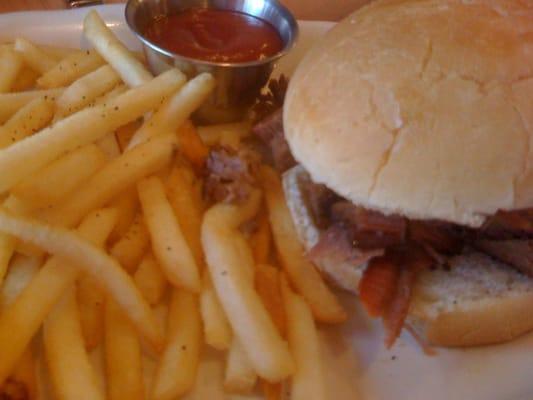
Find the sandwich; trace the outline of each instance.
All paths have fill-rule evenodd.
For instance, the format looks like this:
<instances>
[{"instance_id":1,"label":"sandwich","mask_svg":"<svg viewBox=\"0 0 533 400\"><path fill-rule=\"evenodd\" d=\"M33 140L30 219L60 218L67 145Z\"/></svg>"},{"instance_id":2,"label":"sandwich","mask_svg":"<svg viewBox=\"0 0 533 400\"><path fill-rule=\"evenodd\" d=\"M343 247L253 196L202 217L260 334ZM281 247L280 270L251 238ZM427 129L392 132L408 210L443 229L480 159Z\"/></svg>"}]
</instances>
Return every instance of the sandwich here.
<instances>
[{"instance_id":1,"label":"sandwich","mask_svg":"<svg viewBox=\"0 0 533 400\"><path fill-rule=\"evenodd\" d=\"M404 327L434 346L475 346L509 341L533 329L533 2L526 0L379 0L360 9L335 26L306 56L291 77L282 107L258 123L253 130L271 147L273 159L282 174L285 194L298 235L308 256L331 284L357 295L369 315L383 319L386 346L392 345Z\"/></svg>"}]
</instances>

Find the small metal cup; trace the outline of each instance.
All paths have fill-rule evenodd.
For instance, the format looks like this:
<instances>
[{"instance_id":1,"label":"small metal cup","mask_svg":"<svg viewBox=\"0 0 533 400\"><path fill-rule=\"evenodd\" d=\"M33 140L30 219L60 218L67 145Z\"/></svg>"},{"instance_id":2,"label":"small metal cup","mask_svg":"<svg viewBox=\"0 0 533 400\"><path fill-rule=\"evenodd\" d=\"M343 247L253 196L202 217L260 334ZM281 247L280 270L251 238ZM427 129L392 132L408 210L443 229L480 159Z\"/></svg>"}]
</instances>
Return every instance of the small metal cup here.
<instances>
[{"instance_id":1,"label":"small metal cup","mask_svg":"<svg viewBox=\"0 0 533 400\"><path fill-rule=\"evenodd\" d=\"M199 110L195 114L195 119L205 123L231 122L242 118L268 79L275 62L292 48L298 35L298 25L292 14L276 0L129 0L126 6L125 14L128 25L142 42L149 66L155 75L176 66L190 78L202 72L209 72L215 77L216 87L213 93ZM147 40L144 34L152 21L157 17L174 14L193 7L206 7L240 12L254 16L266 21L278 30L283 42L283 47L280 52L268 58L251 62L232 63L204 61L183 56L164 49Z\"/></svg>"}]
</instances>

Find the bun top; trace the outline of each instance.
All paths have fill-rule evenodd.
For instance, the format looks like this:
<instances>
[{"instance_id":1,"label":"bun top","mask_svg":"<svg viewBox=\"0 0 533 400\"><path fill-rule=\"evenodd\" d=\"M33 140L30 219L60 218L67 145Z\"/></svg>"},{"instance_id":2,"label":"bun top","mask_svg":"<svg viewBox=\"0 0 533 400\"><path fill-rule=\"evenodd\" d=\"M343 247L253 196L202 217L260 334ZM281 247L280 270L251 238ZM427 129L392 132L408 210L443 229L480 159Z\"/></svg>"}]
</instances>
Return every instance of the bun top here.
<instances>
[{"instance_id":1,"label":"bun top","mask_svg":"<svg viewBox=\"0 0 533 400\"><path fill-rule=\"evenodd\" d=\"M438 219L478 227L487 216L497 211L533 207L533 0L384 0L370 4L339 23L302 61L291 80L284 106L285 133L294 156L310 173L313 179L357 204L386 213L398 213L411 218Z\"/></svg>"}]
</instances>

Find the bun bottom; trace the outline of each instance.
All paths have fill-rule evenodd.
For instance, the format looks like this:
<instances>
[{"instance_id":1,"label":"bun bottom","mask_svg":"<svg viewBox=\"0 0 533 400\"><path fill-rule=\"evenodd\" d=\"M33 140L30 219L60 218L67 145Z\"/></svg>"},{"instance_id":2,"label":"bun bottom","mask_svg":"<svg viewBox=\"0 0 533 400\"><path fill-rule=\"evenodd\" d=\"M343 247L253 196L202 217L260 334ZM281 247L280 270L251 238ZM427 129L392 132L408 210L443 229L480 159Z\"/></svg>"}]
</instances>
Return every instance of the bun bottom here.
<instances>
[{"instance_id":1,"label":"bun bottom","mask_svg":"<svg viewBox=\"0 0 533 400\"><path fill-rule=\"evenodd\" d=\"M420 275L414 291L407 321L425 341L435 346L456 347L477 346L507 342L533 329L533 280L505 265L481 253L469 251L450 259L450 270L426 271ZM311 178L300 165L284 173L283 182L286 199L300 239L308 251L317 243L320 232L314 223L301 188L302 183ZM367 265L355 265L324 260L317 267L329 282L341 289L357 294L358 284Z\"/></svg>"}]
</instances>

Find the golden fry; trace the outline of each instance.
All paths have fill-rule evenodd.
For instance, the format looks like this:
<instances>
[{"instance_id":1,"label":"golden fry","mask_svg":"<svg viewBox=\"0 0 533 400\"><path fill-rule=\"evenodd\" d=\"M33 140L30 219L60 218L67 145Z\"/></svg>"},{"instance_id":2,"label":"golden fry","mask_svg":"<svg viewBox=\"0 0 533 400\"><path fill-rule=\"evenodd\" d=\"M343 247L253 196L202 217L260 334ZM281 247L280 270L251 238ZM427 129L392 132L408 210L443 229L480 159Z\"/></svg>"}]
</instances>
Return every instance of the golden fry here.
<instances>
[{"instance_id":1,"label":"golden fry","mask_svg":"<svg viewBox=\"0 0 533 400\"><path fill-rule=\"evenodd\" d=\"M273 169L265 166L260 169L264 191L275 245L283 267L295 288L300 292L310 306L316 319L321 322L338 323L346 320L346 314L335 296L328 287L313 264L305 258L304 250L299 240L288 208L285 199L279 176Z\"/></svg>"},{"instance_id":2,"label":"golden fry","mask_svg":"<svg viewBox=\"0 0 533 400\"><path fill-rule=\"evenodd\" d=\"M201 312L203 323L205 340L207 344L219 351L226 350L230 348L232 342L233 334L227 318L216 293L209 275L209 271L205 270L204 274L202 288L200 299Z\"/></svg>"},{"instance_id":3,"label":"golden fry","mask_svg":"<svg viewBox=\"0 0 533 400\"><path fill-rule=\"evenodd\" d=\"M52 68L42 75L37 81L37 86L41 88L48 89L67 86L81 77L91 72L104 65L105 62L96 51L92 50L80 51L82 50L73 53L64 58Z\"/></svg>"},{"instance_id":4,"label":"golden fry","mask_svg":"<svg viewBox=\"0 0 533 400\"><path fill-rule=\"evenodd\" d=\"M131 323L121 310L111 298L108 298L105 308L105 354L107 378L107 392L109 400L144 400L144 385L142 373L141 352L141 348L137 333Z\"/></svg>"},{"instance_id":5,"label":"golden fry","mask_svg":"<svg viewBox=\"0 0 533 400\"><path fill-rule=\"evenodd\" d=\"M167 281L160 267L151 252L148 252L141 262L134 275L134 281L148 303L153 306L158 304L162 300L167 288Z\"/></svg>"},{"instance_id":6,"label":"golden fry","mask_svg":"<svg viewBox=\"0 0 533 400\"><path fill-rule=\"evenodd\" d=\"M114 244L109 253L130 273L133 273L137 268L139 264L150 244L150 237L143 216L139 213L134 218L129 228L122 238Z\"/></svg>"},{"instance_id":7,"label":"golden fry","mask_svg":"<svg viewBox=\"0 0 533 400\"><path fill-rule=\"evenodd\" d=\"M33 90L11 93L0 93L0 123L3 123L14 115L23 107L32 101L38 98L45 100L53 101L63 92L63 88L58 89L44 90Z\"/></svg>"},{"instance_id":8,"label":"golden fry","mask_svg":"<svg viewBox=\"0 0 533 400\"><path fill-rule=\"evenodd\" d=\"M140 181L137 185L139 197L148 230L150 234L153 252L168 280L174 285L195 292L200 292L200 281L199 268L185 239L180 226L166 196L163 184L160 179L153 177Z\"/></svg>"},{"instance_id":9,"label":"golden fry","mask_svg":"<svg viewBox=\"0 0 533 400\"><path fill-rule=\"evenodd\" d=\"M257 217L257 223L258 225L256 231L252 233L250 240L254 257L256 264L263 264L268 263L270 255L271 241L271 231L269 218L267 212L261 211Z\"/></svg>"},{"instance_id":10,"label":"golden fry","mask_svg":"<svg viewBox=\"0 0 533 400\"><path fill-rule=\"evenodd\" d=\"M194 185L195 177L193 172L188 168L184 166L174 166L166 182L166 194L186 240L194 256L197 265L202 269L205 263L201 242L201 227L203 210L202 207L202 199L195 190Z\"/></svg>"},{"instance_id":11,"label":"golden fry","mask_svg":"<svg viewBox=\"0 0 533 400\"><path fill-rule=\"evenodd\" d=\"M78 235L70 231L45 225L35 220L26 218L14 217L4 211L0 211L0 230L21 239L37 245L47 252L64 260L71 262L81 270L97 280L102 288L113 297L116 302L121 305L138 330L152 347L157 350L161 348L163 341L162 334L149 306L144 300L131 278L120 266L116 261L100 249L83 239Z\"/></svg>"},{"instance_id":12,"label":"golden fry","mask_svg":"<svg viewBox=\"0 0 533 400\"><path fill-rule=\"evenodd\" d=\"M105 65L73 82L62 94L56 101L56 120L63 118L76 112L89 105L92 101L108 92L120 83L120 78L116 72L109 66Z\"/></svg>"},{"instance_id":13,"label":"golden fry","mask_svg":"<svg viewBox=\"0 0 533 400\"><path fill-rule=\"evenodd\" d=\"M169 310L167 342L165 349L159 361L154 382L152 396L152 400L172 400L180 397L192 388L195 382L200 358L201 341L202 337L201 322L197 295L180 289L174 289Z\"/></svg>"},{"instance_id":14,"label":"golden fry","mask_svg":"<svg viewBox=\"0 0 533 400\"><path fill-rule=\"evenodd\" d=\"M70 288L52 310L46 319L43 328L43 340L49 375L57 400L65 400L83 398L98 400L104 400L104 394L100 392L95 373L90 363L89 357L85 349L81 330L79 310L76 301L73 288Z\"/></svg>"},{"instance_id":15,"label":"golden fry","mask_svg":"<svg viewBox=\"0 0 533 400\"><path fill-rule=\"evenodd\" d=\"M45 264L22 292L0 315L0 362L0 385L7 378L18 359L20 358L28 344L55 303L69 286L73 284L78 274L77 269L62 262L57 257L52 257ZM116 217L114 210L107 209L95 212L87 216L78 229L79 235L96 244L101 246L111 231ZM12 335L15 329L18 335Z\"/></svg>"},{"instance_id":16,"label":"golden fry","mask_svg":"<svg viewBox=\"0 0 533 400\"><path fill-rule=\"evenodd\" d=\"M144 123L142 127L138 130L129 143L128 148L132 148L152 137L165 132L175 132L205 100L215 85L214 79L209 73L202 73L184 84L182 88L171 97L148 119Z\"/></svg>"},{"instance_id":17,"label":"golden fry","mask_svg":"<svg viewBox=\"0 0 533 400\"><path fill-rule=\"evenodd\" d=\"M131 87L140 85L150 81L153 77L144 65L123 45L109 28L105 24L96 11L91 11L85 17L83 26L85 36L100 54L119 74L123 81Z\"/></svg>"},{"instance_id":18,"label":"golden fry","mask_svg":"<svg viewBox=\"0 0 533 400\"><path fill-rule=\"evenodd\" d=\"M18 110L4 125L0 127L0 149L7 147L37 132L49 124L52 120L54 113L54 105L52 101L41 98L36 98Z\"/></svg>"},{"instance_id":19,"label":"golden fry","mask_svg":"<svg viewBox=\"0 0 533 400\"><path fill-rule=\"evenodd\" d=\"M48 207L58 203L73 191L85 182L99 169L105 164L106 159L104 154L95 144L91 144L79 148L54 161L36 173L23 180L12 189L11 193L20 199L27 205L34 209Z\"/></svg>"},{"instance_id":20,"label":"golden fry","mask_svg":"<svg viewBox=\"0 0 533 400\"><path fill-rule=\"evenodd\" d=\"M250 394L254 388L257 381L257 375L244 348L238 339L234 338L228 353L226 363L226 367L224 379L224 388L228 393L244 394Z\"/></svg>"},{"instance_id":21,"label":"golden fry","mask_svg":"<svg viewBox=\"0 0 533 400\"><path fill-rule=\"evenodd\" d=\"M41 131L39 135L30 136L23 142L16 143L0 152L0 171L10 171L10 173L0 175L0 192L4 192L25 177L35 172L62 154L75 148L95 141L117 128L135 119L154 108L164 97L173 92L183 79L182 74L174 70L169 70L142 86L130 90L105 104L85 109L74 114Z\"/></svg>"},{"instance_id":22,"label":"golden fry","mask_svg":"<svg viewBox=\"0 0 533 400\"><path fill-rule=\"evenodd\" d=\"M213 283L221 303L236 336L242 344L257 374L263 378L273 382L281 381L292 373L293 364L287 345L281 337L253 286L253 275L254 263L252 253L245 239L238 229L240 224L254 216L260 203L260 197L253 194L248 203L241 207L225 204L219 204L214 206L205 213L202 229L202 243Z\"/></svg>"},{"instance_id":23,"label":"golden fry","mask_svg":"<svg viewBox=\"0 0 533 400\"><path fill-rule=\"evenodd\" d=\"M105 296L97 282L90 277L83 275L79 278L77 285L76 296L80 316L79 316L83 339L87 349L91 350L97 347L101 342L103 337L104 321L104 306Z\"/></svg>"},{"instance_id":24,"label":"golden fry","mask_svg":"<svg viewBox=\"0 0 533 400\"><path fill-rule=\"evenodd\" d=\"M44 52L39 48L32 43L27 40L22 38L19 38L15 40L14 49L23 57L25 62L34 70L39 72L43 74L53 68L57 63L57 59L49 55Z\"/></svg>"},{"instance_id":25,"label":"golden fry","mask_svg":"<svg viewBox=\"0 0 533 400\"><path fill-rule=\"evenodd\" d=\"M177 131L180 150L184 157L189 160L196 170L200 170L204 167L209 151L207 147L200 138L195 127L191 121L187 120L179 127Z\"/></svg>"},{"instance_id":26,"label":"golden fry","mask_svg":"<svg viewBox=\"0 0 533 400\"><path fill-rule=\"evenodd\" d=\"M19 73L23 66L23 61L21 56L16 52L11 50L0 53L0 71L3 71L0 75L0 92L8 92L12 88Z\"/></svg>"},{"instance_id":27,"label":"golden fry","mask_svg":"<svg viewBox=\"0 0 533 400\"><path fill-rule=\"evenodd\" d=\"M117 222L113 231L110 237L110 242L115 243L123 237L130 228L134 220L138 210L139 204L136 190L135 188L131 188L119 194L114 199L110 201L110 207L117 209L118 215Z\"/></svg>"},{"instance_id":28,"label":"golden fry","mask_svg":"<svg viewBox=\"0 0 533 400\"><path fill-rule=\"evenodd\" d=\"M295 372L291 379L291 399L298 400L325 400L331 397L326 394L321 355L319 338L311 310L303 298L293 293L290 288L286 280L282 281L282 295L287 315L288 341L295 361L296 367Z\"/></svg>"},{"instance_id":29,"label":"golden fry","mask_svg":"<svg viewBox=\"0 0 533 400\"><path fill-rule=\"evenodd\" d=\"M57 225L72 226L90 211L106 204L119 194L133 185L140 179L158 171L171 161L176 140L175 135L164 135L148 142L131 151L125 153L108 163L89 179L81 188L70 195L54 208L45 211L42 215L43 219Z\"/></svg>"}]
</instances>

